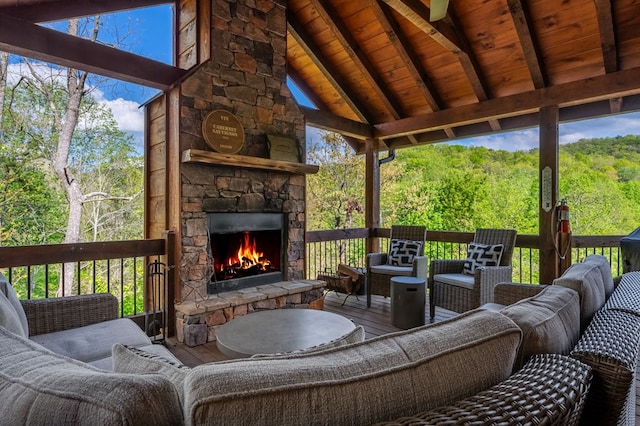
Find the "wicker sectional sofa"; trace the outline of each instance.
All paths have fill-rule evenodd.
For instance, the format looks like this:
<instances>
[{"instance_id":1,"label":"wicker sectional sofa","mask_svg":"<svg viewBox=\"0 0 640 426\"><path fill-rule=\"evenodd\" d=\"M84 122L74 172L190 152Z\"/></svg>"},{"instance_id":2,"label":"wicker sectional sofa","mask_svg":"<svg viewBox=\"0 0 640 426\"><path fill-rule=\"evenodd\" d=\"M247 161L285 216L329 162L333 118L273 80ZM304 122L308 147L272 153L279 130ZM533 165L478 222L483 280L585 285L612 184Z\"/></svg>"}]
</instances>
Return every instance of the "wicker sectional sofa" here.
<instances>
[{"instance_id":1,"label":"wicker sectional sofa","mask_svg":"<svg viewBox=\"0 0 640 426\"><path fill-rule=\"evenodd\" d=\"M505 305L473 310L448 320L355 343L339 341L313 351L226 361L187 368L170 359L126 344L113 344L111 361L114 371L107 371L54 352L10 329L17 325L2 314L12 302L0 291L0 410L3 424L133 424L137 425L282 424L547 424L633 424L635 397L633 388L640 331L640 275L628 274L594 312L589 295L593 285L604 287L601 263L595 261L596 269L582 266L568 272L551 287L502 284L496 290L497 302L508 301ZM593 319L583 322L583 314L591 312ZM561 325L565 329L560 340L557 331Z\"/></svg>"}]
</instances>

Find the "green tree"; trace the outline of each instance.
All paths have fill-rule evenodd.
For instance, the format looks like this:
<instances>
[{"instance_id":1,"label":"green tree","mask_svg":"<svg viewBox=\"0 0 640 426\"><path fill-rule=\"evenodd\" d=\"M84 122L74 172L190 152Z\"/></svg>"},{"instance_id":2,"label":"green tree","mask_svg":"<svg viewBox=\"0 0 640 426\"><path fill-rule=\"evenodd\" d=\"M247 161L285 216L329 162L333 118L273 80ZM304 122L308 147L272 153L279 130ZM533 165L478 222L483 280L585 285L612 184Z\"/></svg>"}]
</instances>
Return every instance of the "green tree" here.
<instances>
[{"instance_id":1,"label":"green tree","mask_svg":"<svg viewBox=\"0 0 640 426\"><path fill-rule=\"evenodd\" d=\"M364 226L364 158L354 154L339 134L327 132L321 132L321 141L313 141L309 144L307 154L307 162L321 166L318 173L307 177L307 222L308 229L344 229Z\"/></svg>"}]
</instances>

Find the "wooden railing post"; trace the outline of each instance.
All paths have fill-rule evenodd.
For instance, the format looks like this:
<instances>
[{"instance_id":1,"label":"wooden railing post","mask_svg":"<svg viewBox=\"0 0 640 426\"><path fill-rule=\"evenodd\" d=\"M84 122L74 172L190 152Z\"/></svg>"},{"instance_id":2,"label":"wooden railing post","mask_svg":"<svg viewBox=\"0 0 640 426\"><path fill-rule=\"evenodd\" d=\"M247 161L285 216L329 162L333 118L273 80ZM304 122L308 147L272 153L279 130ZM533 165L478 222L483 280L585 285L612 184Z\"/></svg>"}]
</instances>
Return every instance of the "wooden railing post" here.
<instances>
[{"instance_id":1,"label":"wooden railing post","mask_svg":"<svg viewBox=\"0 0 640 426\"><path fill-rule=\"evenodd\" d=\"M179 285L176 281L175 249L176 239L175 232L169 230L165 231L166 249L166 271L167 277L166 281L165 302L166 322L165 326L167 330L167 335L171 336L175 335L175 309L174 302L176 299L176 291L180 292Z\"/></svg>"}]
</instances>

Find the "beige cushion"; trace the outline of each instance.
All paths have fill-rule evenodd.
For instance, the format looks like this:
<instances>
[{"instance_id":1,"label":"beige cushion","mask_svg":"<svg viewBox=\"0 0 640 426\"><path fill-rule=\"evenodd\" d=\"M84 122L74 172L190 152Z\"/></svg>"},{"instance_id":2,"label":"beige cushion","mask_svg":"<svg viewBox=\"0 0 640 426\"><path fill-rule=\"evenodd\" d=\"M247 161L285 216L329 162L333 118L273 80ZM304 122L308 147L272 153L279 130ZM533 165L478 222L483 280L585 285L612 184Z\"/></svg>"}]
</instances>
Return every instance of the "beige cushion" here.
<instances>
[{"instance_id":1,"label":"beige cushion","mask_svg":"<svg viewBox=\"0 0 640 426\"><path fill-rule=\"evenodd\" d=\"M448 273L446 274L440 274L434 275L434 281L456 286L462 287L468 289L473 289L475 282L475 276L461 273Z\"/></svg>"},{"instance_id":2,"label":"beige cushion","mask_svg":"<svg viewBox=\"0 0 640 426\"><path fill-rule=\"evenodd\" d=\"M0 291L0 326L3 327L9 331L18 335L26 338L25 331L16 312L14 308L10 302L4 294Z\"/></svg>"},{"instance_id":3,"label":"beige cushion","mask_svg":"<svg viewBox=\"0 0 640 426\"><path fill-rule=\"evenodd\" d=\"M510 375L521 335L520 329L508 318L497 313L475 310L438 323L378 337L363 342L312 353L255 359L250 358L203 365L191 369L185 381L185 423L190 425L215 424L253 425L258 424L276 424L283 425L321 423L329 425L354 424L368 424L395 419L407 413L418 412L458 400L494 385Z\"/></svg>"},{"instance_id":4,"label":"beige cushion","mask_svg":"<svg viewBox=\"0 0 640 426\"><path fill-rule=\"evenodd\" d=\"M553 281L553 285L557 285L569 288L578 292L580 300L581 329L584 330L588 325L596 312L604 305L606 298L602 276L598 265L591 263L586 263L582 262L573 265L567 269L563 275Z\"/></svg>"},{"instance_id":5,"label":"beige cushion","mask_svg":"<svg viewBox=\"0 0 640 426\"><path fill-rule=\"evenodd\" d=\"M523 333L523 339L518 351L515 369L519 369L528 361L530 357L536 354L552 353L557 354L568 354L577 342L580 334L580 307L578 294L573 290L559 286L548 286L535 296L525 299L504 308L500 312L514 321L521 329Z\"/></svg>"},{"instance_id":6,"label":"beige cushion","mask_svg":"<svg viewBox=\"0 0 640 426\"><path fill-rule=\"evenodd\" d=\"M35 343L0 328L0 358L1 362L0 387L0 411L3 425L94 425L182 425L181 407L177 392L167 378L161 375L138 375L120 374L103 371L66 357L51 352Z\"/></svg>"},{"instance_id":7,"label":"beige cushion","mask_svg":"<svg viewBox=\"0 0 640 426\"><path fill-rule=\"evenodd\" d=\"M394 276L411 276L413 273L413 267L407 267L395 266L384 264L386 265L382 265L374 266L370 267L370 272L376 274Z\"/></svg>"},{"instance_id":8,"label":"beige cushion","mask_svg":"<svg viewBox=\"0 0 640 426\"><path fill-rule=\"evenodd\" d=\"M28 322L23 308L15 291L6 278L1 272L0 275L0 294L4 295L8 303L0 302L0 325L26 338L29 336Z\"/></svg>"},{"instance_id":9,"label":"beige cushion","mask_svg":"<svg viewBox=\"0 0 640 426\"><path fill-rule=\"evenodd\" d=\"M608 298L613 292L615 287L614 286L613 278L609 261L606 257L602 255L593 254L586 257L583 262L587 263L591 263L597 265L602 276L605 293L605 297Z\"/></svg>"},{"instance_id":10,"label":"beige cushion","mask_svg":"<svg viewBox=\"0 0 640 426\"><path fill-rule=\"evenodd\" d=\"M112 352L112 346L116 343L139 347L151 344L149 337L131 320L126 317L114 320L106 321L81 327L50 333L32 336L32 340L52 351L103 368L110 368L112 364L111 358Z\"/></svg>"},{"instance_id":11,"label":"beige cushion","mask_svg":"<svg viewBox=\"0 0 640 426\"><path fill-rule=\"evenodd\" d=\"M112 349L113 371L120 373L143 374L160 374L168 378L170 382L174 385L182 403L184 394L183 387L183 382L190 368L173 359L169 359L137 348L119 344L115 344Z\"/></svg>"}]
</instances>

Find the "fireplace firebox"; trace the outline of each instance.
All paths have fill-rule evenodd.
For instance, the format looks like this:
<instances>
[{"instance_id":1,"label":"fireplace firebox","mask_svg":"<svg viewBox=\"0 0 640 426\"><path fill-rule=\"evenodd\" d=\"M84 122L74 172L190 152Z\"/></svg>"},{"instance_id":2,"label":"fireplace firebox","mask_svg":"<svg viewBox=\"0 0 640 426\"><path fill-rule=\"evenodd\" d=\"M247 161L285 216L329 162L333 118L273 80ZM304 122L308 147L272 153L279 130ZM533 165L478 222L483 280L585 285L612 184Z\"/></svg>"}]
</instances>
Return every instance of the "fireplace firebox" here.
<instances>
[{"instance_id":1,"label":"fireplace firebox","mask_svg":"<svg viewBox=\"0 0 640 426\"><path fill-rule=\"evenodd\" d=\"M283 267L285 263L284 236L286 235L283 214L277 213L208 213L207 222L209 237L209 264L211 272L207 286L207 293L213 294L277 282L284 280Z\"/></svg>"}]
</instances>

